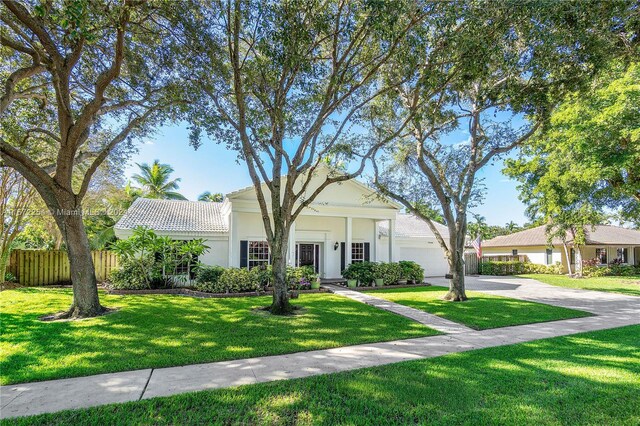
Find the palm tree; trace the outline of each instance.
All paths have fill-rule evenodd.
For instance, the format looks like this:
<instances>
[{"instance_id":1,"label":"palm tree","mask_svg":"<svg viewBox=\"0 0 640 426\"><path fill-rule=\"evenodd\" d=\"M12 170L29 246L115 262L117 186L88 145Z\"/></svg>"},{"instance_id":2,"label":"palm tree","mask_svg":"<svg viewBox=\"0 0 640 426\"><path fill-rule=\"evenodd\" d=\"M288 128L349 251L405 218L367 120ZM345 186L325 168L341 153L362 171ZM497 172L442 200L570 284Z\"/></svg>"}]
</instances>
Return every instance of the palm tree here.
<instances>
[{"instance_id":1,"label":"palm tree","mask_svg":"<svg viewBox=\"0 0 640 426\"><path fill-rule=\"evenodd\" d=\"M221 193L212 193L208 191L206 191L198 196L198 201L215 202L222 202L224 198L223 194Z\"/></svg>"},{"instance_id":2,"label":"palm tree","mask_svg":"<svg viewBox=\"0 0 640 426\"><path fill-rule=\"evenodd\" d=\"M506 230L510 233L513 233L519 230L520 230L520 226L516 223L513 221L509 221L505 226Z\"/></svg>"},{"instance_id":3,"label":"palm tree","mask_svg":"<svg viewBox=\"0 0 640 426\"><path fill-rule=\"evenodd\" d=\"M162 199L185 200L187 199L176 191L179 187L178 183L181 179L170 180L170 176L174 170L169 164L160 164L158 160L155 160L151 166L146 163L141 164L135 163L140 169L140 174L134 174L131 178L141 186L142 196L147 198Z\"/></svg>"}]
</instances>

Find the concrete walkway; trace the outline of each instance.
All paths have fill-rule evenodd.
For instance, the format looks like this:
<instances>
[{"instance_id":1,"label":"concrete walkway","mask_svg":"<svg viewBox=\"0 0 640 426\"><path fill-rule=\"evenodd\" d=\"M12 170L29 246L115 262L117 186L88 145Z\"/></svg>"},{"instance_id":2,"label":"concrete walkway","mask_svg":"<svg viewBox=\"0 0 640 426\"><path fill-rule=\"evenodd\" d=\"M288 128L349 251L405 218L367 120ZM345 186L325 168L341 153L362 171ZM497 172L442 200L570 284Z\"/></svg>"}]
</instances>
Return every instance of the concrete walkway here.
<instances>
[{"instance_id":1,"label":"concrete walkway","mask_svg":"<svg viewBox=\"0 0 640 426\"><path fill-rule=\"evenodd\" d=\"M422 324L446 334L466 333L474 330L463 325L426 312L390 301L376 296L371 293L365 293L334 285L323 285L328 288L335 294L355 300L411 319Z\"/></svg>"},{"instance_id":2,"label":"concrete walkway","mask_svg":"<svg viewBox=\"0 0 640 426\"><path fill-rule=\"evenodd\" d=\"M503 276L470 276L465 278L465 285L467 289L495 295L541 303L589 312L599 315L637 311L640 307L640 297L608 292L567 288L549 285L532 279ZM426 281L432 284L449 287L448 280L441 278L428 278Z\"/></svg>"},{"instance_id":3,"label":"concrete walkway","mask_svg":"<svg viewBox=\"0 0 640 426\"><path fill-rule=\"evenodd\" d=\"M58 380L4 386L0 387L0 418L29 415L165 396L203 390L310 376L388 364L402 361L430 358L451 353L518 343L584 332L613 328L640 323L640 298L636 297L547 286L536 281L505 278L484 277L469 280L469 287L485 292L520 298L569 307L585 306L597 316L501 328L480 331L456 329L452 334L353 346L275 356L157 369L150 369ZM537 293L544 289L549 294ZM365 304L372 300L365 298Z\"/></svg>"}]
</instances>

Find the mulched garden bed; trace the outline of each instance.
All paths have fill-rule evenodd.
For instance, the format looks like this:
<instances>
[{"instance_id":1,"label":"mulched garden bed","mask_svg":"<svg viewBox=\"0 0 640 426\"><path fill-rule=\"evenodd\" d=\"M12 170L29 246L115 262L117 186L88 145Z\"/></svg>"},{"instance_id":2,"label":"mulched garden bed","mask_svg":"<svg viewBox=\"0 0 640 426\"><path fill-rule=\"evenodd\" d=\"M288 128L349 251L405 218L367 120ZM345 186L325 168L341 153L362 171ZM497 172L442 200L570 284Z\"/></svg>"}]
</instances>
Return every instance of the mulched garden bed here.
<instances>
[{"instance_id":1,"label":"mulched garden bed","mask_svg":"<svg viewBox=\"0 0 640 426\"><path fill-rule=\"evenodd\" d=\"M211 293L198 291L185 288L171 288L169 289L156 289L134 290L107 290L107 294L118 295L141 295L164 294L168 294L201 298L219 298L242 297L252 297L269 295L271 288L266 291L254 292L230 293ZM321 287L320 289L308 290L295 290L296 293L301 294L328 293L329 290Z\"/></svg>"},{"instance_id":2,"label":"mulched garden bed","mask_svg":"<svg viewBox=\"0 0 640 426\"><path fill-rule=\"evenodd\" d=\"M350 288L346 286L342 286L350 290L359 291L383 290L385 289L406 288L420 287L430 286L432 285L428 283L420 283L418 284L399 284L379 286L361 286L353 288Z\"/></svg>"}]
</instances>

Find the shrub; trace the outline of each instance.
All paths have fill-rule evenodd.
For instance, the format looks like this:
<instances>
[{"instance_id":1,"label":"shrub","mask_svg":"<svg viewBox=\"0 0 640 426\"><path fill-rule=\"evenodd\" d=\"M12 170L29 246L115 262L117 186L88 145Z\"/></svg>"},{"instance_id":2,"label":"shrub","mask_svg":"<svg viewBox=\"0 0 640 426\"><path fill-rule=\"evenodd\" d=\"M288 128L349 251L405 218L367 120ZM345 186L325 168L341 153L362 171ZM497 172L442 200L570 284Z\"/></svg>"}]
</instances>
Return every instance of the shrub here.
<instances>
[{"instance_id":1,"label":"shrub","mask_svg":"<svg viewBox=\"0 0 640 426\"><path fill-rule=\"evenodd\" d=\"M200 266L196 274L196 281L200 283L207 282L217 282L223 273L225 268L218 266Z\"/></svg>"},{"instance_id":2,"label":"shrub","mask_svg":"<svg viewBox=\"0 0 640 426\"><path fill-rule=\"evenodd\" d=\"M383 281L384 285L390 285L395 284L402 279L402 270L401 266L397 263L387 263L381 262L378 267L379 267L379 274Z\"/></svg>"},{"instance_id":3,"label":"shrub","mask_svg":"<svg viewBox=\"0 0 640 426\"><path fill-rule=\"evenodd\" d=\"M210 282L205 285L201 285L200 290L217 293L235 293L257 291L260 287L259 275L257 269L248 270L245 268L229 268L224 270L216 282Z\"/></svg>"},{"instance_id":4,"label":"shrub","mask_svg":"<svg viewBox=\"0 0 640 426\"><path fill-rule=\"evenodd\" d=\"M593 277L616 276L629 276L640 275L640 266L613 264L608 265L610 266L597 266L598 262L598 258L585 261L583 261L583 268L582 272L583 276L589 278Z\"/></svg>"},{"instance_id":5,"label":"shrub","mask_svg":"<svg viewBox=\"0 0 640 426\"><path fill-rule=\"evenodd\" d=\"M132 290L150 288L154 282L155 275L153 269L155 260L150 256L134 260L124 259L120 261L120 268L113 270L109 276L109 280L113 289Z\"/></svg>"},{"instance_id":6,"label":"shrub","mask_svg":"<svg viewBox=\"0 0 640 426\"><path fill-rule=\"evenodd\" d=\"M224 272L225 268L218 266L199 266L196 277L196 288L201 291L209 292L213 292L213 289L217 284L220 278Z\"/></svg>"},{"instance_id":7,"label":"shrub","mask_svg":"<svg viewBox=\"0 0 640 426\"><path fill-rule=\"evenodd\" d=\"M351 263L343 272L343 278L351 280L357 280L362 285L369 285L375 278L380 278L382 273L377 262L365 262Z\"/></svg>"},{"instance_id":8,"label":"shrub","mask_svg":"<svg viewBox=\"0 0 640 426\"><path fill-rule=\"evenodd\" d=\"M308 266L304 266L302 267L287 267L286 276L288 288L292 290L301 290L310 289L312 282L318 279L318 275L317 275L312 267Z\"/></svg>"},{"instance_id":9,"label":"shrub","mask_svg":"<svg viewBox=\"0 0 640 426\"><path fill-rule=\"evenodd\" d=\"M147 273L142 273L151 288L152 283L166 285L174 281L183 281L187 283L192 276L192 268L196 266L196 258L208 251L208 247L204 244L204 239L198 239L187 241L174 240L166 236L160 237L153 230L143 227L136 227L129 239L118 240L111 244L110 248L117 256L120 263L132 264L137 263L139 269L147 269ZM187 263L187 279L172 277L178 265ZM153 259L152 263L147 262L149 258Z\"/></svg>"},{"instance_id":10,"label":"shrub","mask_svg":"<svg viewBox=\"0 0 640 426\"><path fill-rule=\"evenodd\" d=\"M497 275L530 274L562 274L562 265L558 262L553 265L540 265L529 262L511 261L489 261L480 263L480 275Z\"/></svg>"},{"instance_id":11,"label":"shrub","mask_svg":"<svg viewBox=\"0 0 640 426\"><path fill-rule=\"evenodd\" d=\"M416 283L421 283L424 279L424 269L420 265L413 261L400 261L399 264L402 270L402 278Z\"/></svg>"},{"instance_id":12,"label":"shrub","mask_svg":"<svg viewBox=\"0 0 640 426\"><path fill-rule=\"evenodd\" d=\"M17 280L16 276L9 272L6 272L4 278L4 282L8 282L13 283L17 281Z\"/></svg>"}]
</instances>

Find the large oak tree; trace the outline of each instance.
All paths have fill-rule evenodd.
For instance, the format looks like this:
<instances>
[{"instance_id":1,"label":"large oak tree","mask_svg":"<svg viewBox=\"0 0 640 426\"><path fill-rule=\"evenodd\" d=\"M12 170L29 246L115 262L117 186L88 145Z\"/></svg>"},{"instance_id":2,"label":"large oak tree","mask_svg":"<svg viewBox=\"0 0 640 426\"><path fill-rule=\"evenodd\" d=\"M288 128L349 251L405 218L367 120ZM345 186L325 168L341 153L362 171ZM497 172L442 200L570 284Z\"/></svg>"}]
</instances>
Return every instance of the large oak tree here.
<instances>
[{"instance_id":1,"label":"large oak tree","mask_svg":"<svg viewBox=\"0 0 640 426\"><path fill-rule=\"evenodd\" d=\"M468 207L482 200L482 187L476 176L481 169L526 141L545 123L554 106L568 91L583 87L610 56L629 52L637 41L635 29L628 27L636 7L630 3L500 2L495 4L466 2L461 4L449 3L457 18L444 28L423 27L422 49L416 50L417 62L427 64L421 67L410 67L400 63L390 69L390 73L402 73L401 78L408 81L371 114L372 136L386 140L410 116L408 127L376 159L374 181L381 192L399 201L410 211L427 222L445 252L452 276L445 300L466 301L464 281L464 256ZM432 209L437 209L448 226L448 238L439 232L432 219ZM466 140L460 141L460 132L466 129ZM437 47L441 45L447 46L441 53Z\"/></svg>"},{"instance_id":2,"label":"large oak tree","mask_svg":"<svg viewBox=\"0 0 640 426\"><path fill-rule=\"evenodd\" d=\"M408 53L407 36L427 14L436 20L447 6L442 2L420 8L412 1L371 2L354 0L269 2L236 0L196 6L194 13L183 13L178 21L187 46L184 60L191 65L185 79L190 81L197 101L193 103L194 145L199 145L199 133L202 128L214 139L237 151L246 165L255 189L272 258L274 290L271 313L280 314L291 312L285 277L290 228L298 216L329 185L353 178L363 171L366 158L373 149L355 129L362 124L362 111L373 100L397 86L397 82L379 79L380 71L391 62L391 58ZM335 168L318 182L318 170L328 159L350 165L344 169Z\"/></svg>"},{"instance_id":3,"label":"large oak tree","mask_svg":"<svg viewBox=\"0 0 640 426\"><path fill-rule=\"evenodd\" d=\"M153 4L133 0L115 1L18 1L3 0L0 12L3 28L0 38L3 58L0 68L3 89L0 100L3 133L0 137L0 156L4 166L10 166L22 174L36 189L53 215L63 237L69 254L71 278L73 286L73 303L65 315L82 317L98 315L104 310L99 301L90 249L82 218L82 201L90 186L93 175L118 146L146 133L173 102L172 90L171 57L166 46L171 41L165 30L166 25ZM47 144L55 154L45 159L29 155L34 144ZM16 123L15 117L24 117Z\"/></svg>"}]
</instances>

